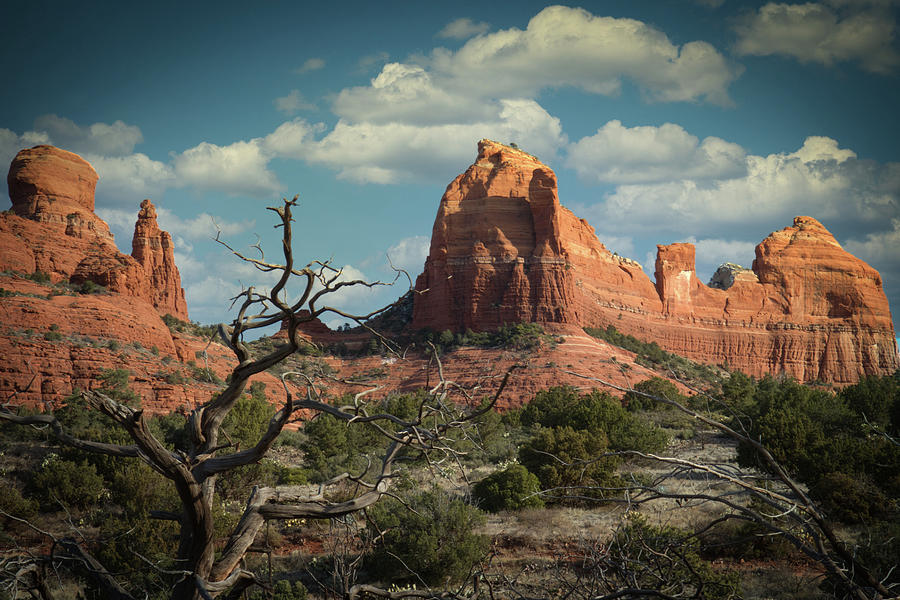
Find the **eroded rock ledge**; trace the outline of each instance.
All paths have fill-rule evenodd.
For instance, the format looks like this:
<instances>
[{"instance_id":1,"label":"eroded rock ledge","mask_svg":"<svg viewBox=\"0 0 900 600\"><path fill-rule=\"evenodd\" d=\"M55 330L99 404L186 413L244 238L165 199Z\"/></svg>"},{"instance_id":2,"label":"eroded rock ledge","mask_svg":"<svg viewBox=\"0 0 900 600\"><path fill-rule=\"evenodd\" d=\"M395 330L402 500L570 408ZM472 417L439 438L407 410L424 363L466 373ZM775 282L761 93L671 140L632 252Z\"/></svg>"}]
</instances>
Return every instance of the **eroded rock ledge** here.
<instances>
[{"instance_id":1,"label":"eroded rock ledge","mask_svg":"<svg viewBox=\"0 0 900 600\"><path fill-rule=\"evenodd\" d=\"M709 363L726 363L753 375L787 373L803 381L821 380L841 384L855 382L863 375L892 373L899 365L890 310L878 272L843 249L830 232L813 217L798 216L792 225L771 234L758 245L752 270L735 270L724 289L705 285L696 278L693 244L658 245L654 284L637 263L610 253L597 238L592 227L559 203L555 173L528 153L488 140L481 140L476 161L447 187L435 220L429 256L416 285L413 327L437 330L492 329L504 323L530 321L600 327L610 326L692 359Z\"/></svg>"}]
</instances>

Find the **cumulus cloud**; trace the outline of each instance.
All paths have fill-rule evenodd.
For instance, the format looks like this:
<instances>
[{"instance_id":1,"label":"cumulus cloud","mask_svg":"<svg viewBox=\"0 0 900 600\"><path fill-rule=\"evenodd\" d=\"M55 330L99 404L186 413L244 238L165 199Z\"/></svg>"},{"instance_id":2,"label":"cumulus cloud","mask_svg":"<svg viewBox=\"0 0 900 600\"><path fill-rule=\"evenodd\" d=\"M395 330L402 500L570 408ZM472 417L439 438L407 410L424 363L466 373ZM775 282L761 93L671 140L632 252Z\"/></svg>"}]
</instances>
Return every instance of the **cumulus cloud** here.
<instances>
[{"instance_id":1,"label":"cumulus cloud","mask_svg":"<svg viewBox=\"0 0 900 600\"><path fill-rule=\"evenodd\" d=\"M317 57L307 59L300 67L296 68L294 73L301 74L317 70L324 68L326 63L324 59Z\"/></svg>"},{"instance_id":2,"label":"cumulus cloud","mask_svg":"<svg viewBox=\"0 0 900 600\"><path fill-rule=\"evenodd\" d=\"M793 57L802 62L814 62L829 66L837 62L855 61L870 72L886 74L895 70L900 63L900 57L893 44L896 21L891 13L878 7L887 3L845 2L831 2L831 5L849 7L849 10L837 11L826 5L818 3L792 4L768 3L747 17L737 26L738 40L735 47L738 54L763 56L776 54Z\"/></svg>"},{"instance_id":3,"label":"cumulus cloud","mask_svg":"<svg viewBox=\"0 0 900 600\"><path fill-rule=\"evenodd\" d=\"M601 204L583 208L596 222L625 224L633 230L656 231L703 231L711 228L761 226L789 223L793 216L805 214L836 222L847 231L864 224L888 220L900 212L900 164L893 163L884 165L856 159L852 151L840 148L837 141L818 136L808 138L796 152L745 156L746 176L708 181L681 179L656 183L619 185Z\"/></svg>"},{"instance_id":4,"label":"cumulus cloud","mask_svg":"<svg viewBox=\"0 0 900 600\"><path fill-rule=\"evenodd\" d=\"M551 5L530 20L525 30L511 28L471 39L455 53L441 48L432 53L431 66L434 72L475 92L496 94L501 97L518 96L534 96L539 90L549 87L571 86L593 93L607 95L619 93L624 78L634 82L650 101L707 101L717 104L731 104L727 89L740 71L712 46L704 41L692 41L680 46L674 45L663 32L638 20L595 16L583 9Z\"/></svg>"},{"instance_id":5,"label":"cumulus cloud","mask_svg":"<svg viewBox=\"0 0 900 600\"><path fill-rule=\"evenodd\" d=\"M274 103L278 111L291 115L303 110L314 110L316 106L306 101L298 89L293 89L287 96L276 98Z\"/></svg>"},{"instance_id":6,"label":"cumulus cloud","mask_svg":"<svg viewBox=\"0 0 900 600\"><path fill-rule=\"evenodd\" d=\"M0 128L0 165L4 165L8 166L20 150L42 144L46 144L50 143L49 137L45 132L29 131L19 135L8 129Z\"/></svg>"},{"instance_id":7,"label":"cumulus cloud","mask_svg":"<svg viewBox=\"0 0 900 600\"><path fill-rule=\"evenodd\" d=\"M413 280L422 270L430 248L430 238L425 236L413 236L405 238L394 244L389 248L386 253L390 260L391 264L395 267L406 271Z\"/></svg>"},{"instance_id":8,"label":"cumulus cloud","mask_svg":"<svg viewBox=\"0 0 900 600\"><path fill-rule=\"evenodd\" d=\"M683 179L701 180L740 177L746 173L745 151L738 145L715 137L707 137L702 142L678 125L666 123L658 127L651 126L625 127L617 119L602 126L595 135L583 138L569 147L567 164L574 169L583 181L598 183L647 183Z\"/></svg>"},{"instance_id":9,"label":"cumulus cloud","mask_svg":"<svg viewBox=\"0 0 900 600\"><path fill-rule=\"evenodd\" d=\"M582 9L554 6L545 9L532 18L525 30L514 28L477 36L455 51L438 47L427 57L386 64L369 85L344 89L336 97L332 109L340 118L353 122L389 123L394 121L422 125L462 123L485 119L493 111L499 98L534 99L540 91L548 88L573 87L595 94L614 95L620 92L623 80L632 81L649 101L705 101L722 105L731 104L727 89L741 71L707 42L693 41L680 46L673 44L663 32L637 20L596 17Z\"/></svg>"},{"instance_id":10,"label":"cumulus cloud","mask_svg":"<svg viewBox=\"0 0 900 600\"><path fill-rule=\"evenodd\" d=\"M696 265L697 276L705 283L720 265L726 262L735 263L750 269L755 256L755 250L756 242L728 239L716 239L710 238L698 240L694 235L680 241L692 243L695 247Z\"/></svg>"},{"instance_id":11,"label":"cumulus cloud","mask_svg":"<svg viewBox=\"0 0 900 600\"><path fill-rule=\"evenodd\" d=\"M109 124L99 122L85 127L77 125L74 121L52 114L39 116L34 123L34 131L45 133L55 146L80 154L93 154L109 156L122 156L131 153L136 145L144 140L139 127L125 124L121 119Z\"/></svg>"},{"instance_id":12,"label":"cumulus cloud","mask_svg":"<svg viewBox=\"0 0 900 600\"><path fill-rule=\"evenodd\" d=\"M157 207L158 221L161 228L175 236L182 236L188 239L214 239L219 232L224 236L231 236L255 227L255 220L230 221L204 212L198 214L192 218L181 218L168 209L161 207Z\"/></svg>"},{"instance_id":13,"label":"cumulus cloud","mask_svg":"<svg viewBox=\"0 0 900 600\"><path fill-rule=\"evenodd\" d=\"M437 35L438 37L462 40L486 33L490 27L489 23L481 22L475 22L468 18L461 18L448 23Z\"/></svg>"},{"instance_id":14,"label":"cumulus cloud","mask_svg":"<svg viewBox=\"0 0 900 600\"><path fill-rule=\"evenodd\" d=\"M263 148L266 152L282 157L301 159L309 152L311 146L315 144L315 135L324 131L324 124L311 124L301 118L297 118L290 121L283 123L274 131L266 136L262 141Z\"/></svg>"},{"instance_id":15,"label":"cumulus cloud","mask_svg":"<svg viewBox=\"0 0 900 600\"><path fill-rule=\"evenodd\" d=\"M397 123L380 124L367 122L355 123L342 120L320 140L308 141L309 128L295 123L278 134L278 148L297 147L307 161L339 169L339 177L359 182L383 184L420 179L436 178L442 180L455 175L459 168L470 162L474 153L474 142L484 137L514 141L549 160L566 141L559 121L533 100L501 100L494 108L496 112L491 119L464 124L416 125ZM293 131L302 139L293 145L288 134ZM269 142L267 147L276 148L275 142Z\"/></svg>"},{"instance_id":16,"label":"cumulus cloud","mask_svg":"<svg viewBox=\"0 0 900 600\"><path fill-rule=\"evenodd\" d=\"M890 229L869 233L858 238L848 239L843 243L844 248L849 252L865 261L877 269L882 277L884 288L896 320L897 311L900 304L900 218L893 218Z\"/></svg>"},{"instance_id":17,"label":"cumulus cloud","mask_svg":"<svg viewBox=\"0 0 900 600\"><path fill-rule=\"evenodd\" d=\"M244 195L261 198L277 195L283 188L276 175L268 167L270 157L263 147L265 141L259 138L248 141L240 141L224 146L204 142L173 157L173 166L178 186L194 186L200 188L220 191L230 195Z\"/></svg>"},{"instance_id":18,"label":"cumulus cloud","mask_svg":"<svg viewBox=\"0 0 900 600\"><path fill-rule=\"evenodd\" d=\"M495 108L495 102L486 102L478 96L473 96L468 88L442 86L434 81L433 75L422 66L402 63L387 63L368 86L361 86L343 89L337 96L332 107L333 112L344 119L356 122L385 123L398 122L419 125L433 125L443 123L457 123L486 118Z\"/></svg>"},{"instance_id":19,"label":"cumulus cloud","mask_svg":"<svg viewBox=\"0 0 900 600\"><path fill-rule=\"evenodd\" d=\"M174 183L175 175L171 166L151 159L141 152L129 155L112 157L92 154L87 154L83 157L88 160L97 172L99 177L96 193L97 206L124 205L133 205L144 198L158 197L166 188Z\"/></svg>"}]
</instances>

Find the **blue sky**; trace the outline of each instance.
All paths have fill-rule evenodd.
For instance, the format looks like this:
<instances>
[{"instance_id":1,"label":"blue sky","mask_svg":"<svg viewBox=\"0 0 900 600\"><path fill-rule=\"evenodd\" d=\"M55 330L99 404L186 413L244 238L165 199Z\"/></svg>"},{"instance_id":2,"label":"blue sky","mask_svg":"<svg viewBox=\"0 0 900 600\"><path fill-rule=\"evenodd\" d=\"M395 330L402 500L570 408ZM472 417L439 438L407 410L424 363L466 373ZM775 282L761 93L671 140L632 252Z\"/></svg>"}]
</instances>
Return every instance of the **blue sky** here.
<instances>
[{"instance_id":1,"label":"blue sky","mask_svg":"<svg viewBox=\"0 0 900 600\"><path fill-rule=\"evenodd\" d=\"M191 317L202 322L227 320L228 299L244 284L266 282L211 242L216 223L233 246L246 247L259 237L271 254L279 251L266 207L284 196L300 195L295 249L300 260L330 259L350 277L390 278L386 255L413 275L420 273L438 203L446 185L473 161L480 137L517 143L557 171L561 202L589 221L608 248L640 261L652 277L656 243L696 242L699 274L705 281L720 262L752 263L754 245L801 213L819 218L846 248L881 271L894 313L900 311L900 97L897 19L900 8L895 0L823 0L805 3L738 2L734 0L648 0L554 5L539 3L290 2L94 3L49 2L3 3L0 7L0 65L5 79L0 101L0 160L6 165L20 148L47 142L82 154L98 170L97 212L111 223L121 249L127 253L140 200L149 196L159 208L161 225L173 234ZM404 292L396 288L346 293L336 302L348 310L363 311Z\"/></svg>"}]
</instances>

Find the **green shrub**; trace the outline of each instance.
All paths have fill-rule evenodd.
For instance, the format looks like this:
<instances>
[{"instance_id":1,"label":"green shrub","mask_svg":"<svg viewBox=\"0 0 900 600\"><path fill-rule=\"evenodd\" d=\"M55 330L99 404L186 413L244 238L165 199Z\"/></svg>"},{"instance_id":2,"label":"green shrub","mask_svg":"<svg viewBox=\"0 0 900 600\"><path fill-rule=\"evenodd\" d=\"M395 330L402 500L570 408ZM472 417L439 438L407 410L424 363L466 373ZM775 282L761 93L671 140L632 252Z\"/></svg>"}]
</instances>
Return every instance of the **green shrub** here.
<instances>
[{"instance_id":1,"label":"green shrub","mask_svg":"<svg viewBox=\"0 0 900 600\"><path fill-rule=\"evenodd\" d=\"M223 381L215 372L208 368L203 367L191 366L191 377L197 381L212 383L218 385L225 383Z\"/></svg>"},{"instance_id":2,"label":"green shrub","mask_svg":"<svg viewBox=\"0 0 900 600\"><path fill-rule=\"evenodd\" d=\"M867 411L871 413L876 427L893 427L887 420L895 405L892 394L893 382L884 382L877 379L865 380L846 393L835 394L829 391L804 386L792 380L779 381L767 376L758 382L753 392L753 401L747 412L750 436L762 443L776 460L791 474L807 485L813 498L820 501L833 518L857 522L885 518L896 509L900 494L900 447L872 429L873 423L866 424L860 413ZM738 462L743 466L753 466L769 471L770 467L748 443L738 446ZM842 495L855 498L856 506L842 507L847 501Z\"/></svg>"},{"instance_id":3,"label":"green shrub","mask_svg":"<svg viewBox=\"0 0 900 600\"><path fill-rule=\"evenodd\" d=\"M251 388L251 395L243 395L235 403L223 422L223 428L229 438L240 449L246 449L255 445L266 431L270 420L277 410L265 400L264 383L261 388L253 384Z\"/></svg>"},{"instance_id":4,"label":"green shrub","mask_svg":"<svg viewBox=\"0 0 900 600\"><path fill-rule=\"evenodd\" d=\"M863 421L893 436L900 436L900 371L893 376L889 377L866 377L856 384L843 389L840 394L849 409Z\"/></svg>"},{"instance_id":5,"label":"green shrub","mask_svg":"<svg viewBox=\"0 0 900 600\"><path fill-rule=\"evenodd\" d=\"M616 457L600 457L609 450L607 437L603 431L576 430L566 426L539 430L519 451L519 462L538 478L542 489L547 490L547 497L567 501L574 501L585 498L601 498L616 495L602 488L618 487L621 483L614 473L619 461Z\"/></svg>"},{"instance_id":6,"label":"green shrub","mask_svg":"<svg viewBox=\"0 0 900 600\"><path fill-rule=\"evenodd\" d=\"M419 577L428 585L435 586L458 583L468 575L472 567L483 558L489 547L489 537L472 532L486 520L482 512L458 499L452 498L442 491L434 489L405 498L405 504L393 498L380 501L367 511L371 520L370 534L385 533L370 556L371 571L377 573L383 582L402 583L420 583Z\"/></svg>"},{"instance_id":7,"label":"green shrub","mask_svg":"<svg viewBox=\"0 0 900 600\"><path fill-rule=\"evenodd\" d=\"M49 274L40 270L36 270L34 273L25 275L24 277L38 283L44 284L48 284L51 282L51 278Z\"/></svg>"},{"instance_id":8,"label":"green shrub","mask_svg":"<svg viewBox=\"0 0 900 600\"><path fill-rule=\"evenodd\" d=\"M157 415L150 419L149 425L152 433L157 439L162 441L170 448L180 450L186 452L190 449L190 435L188 419L182 414L175 412L163 415Z\"/></svg>"},{"instance_id":9,"label":"green shrub","mask_svg":"<svg viewBox=\"0 0 900 600\"><path fill-rule=\"evenodd\" d=\"M864 541L857 551L860 561L870 569L877 580L881 581L887 587L896 589L900 584L900 570L897 566L900 555L900 521L895 520L881 523L868 530Z\"/></svg>"},{"instance_id":10,"label":"green shrub","mask_svg":"<svg viewBox=\"0 0 900 600\"><path fill-rule=\"evenodd\" d=\"M865 474L855 475L844 473L828 473L818 479L810 491L830 518L846 523L866 523L887 518L891 514L892 504L883 491L876 486Z\"/></svg>"},{"instance_id":11,"label":"green shrub","mask_svg":"<svg viewBox=\"0 0 900 600\"><path fill-rule=\"evenodd\" d=\"M56 330L52 330L45 332L43 336L46 341L58 341L63 339L63 334Z\"/></svg>"},{"instance_id":12,"label":"green shrub","mask_svg":"<svg viewBox=\"0 0 900 600\"><path fill-rule=\"evenodd\" d=\"M33 497L38 500L44 510L58 510L61 504L67 507L86 509L97 503L104 491L104 482L94 466L86 461L76 462L64 459L57 455L49 455L31 479L30 488Z\"/></svg>"},{"instance_id":13,"label":"green shrub","mask_svg":"<svg viewBox=\"0 0 900 600\"><path fill-rule=\"evenodd\" d=\"M650 368L659 368L664 367L675 371L682 376L693 379L698 379L708 382L717 382L723 377L723 369L694 362L680 356L665 351L655 342L645 342L634 337L620 332L612 325L608 325L605 329L589 327L583 328L587 334L637 354L637 363Z\"/></svg>"},{"instance_id":14,"label":"green shrub","mask_svg":"<svg viewBox=\"0 0 900 600\"><path fill-rule=\"evenodd\" d=\"M683 594L687 597L728 600L740 597L740 579L737 573L720 572L713 569L710 563L700 557L700 545L696 537L685 531L674 527L649 525L645 518L636 513L629 513L629 523L618 530L610 543L608 557L595 567L603 570L607 577L621 582L621 587L631 587L658 591L660 597L670 597Z\"/></svg>"},{"instance_id":15,"label":"green shrub","mask_svg":"<svg viewBox=\"0 0 900 600\"><path fill-rule=\"evenodd\" d=\"M635 391L665 399L683 402L684 398L679 392L677 388L671 381L655 376L634 385ZM636 412L642 410L661 408L671 408L671 406L660 402L656 400L635 392L630 391L625 394L623 400L626 407L629 412Z\"/></svg>"},{"instance_id":16,"label":"green shrub","mask_svg":"<svg viewBox=\"0 0 900 600\"><path fill-rule=\"evenodd\" d=\"M250 600L306 600L308 592L302 582L298 581L292 582L285 579L276 580L271 594L261 591L256 591L250 595Z\"/></svg>"},{"instance_id":17,"label":"green shrub","mask_svg":"<svg viewBox=\"0 0 900 600\"><path fill-rule=\"evenodd\" d=\"M541 488L541 484L537 477L521 465L516 464L494 473L476 483L473 489L473 494L480 508L489 512L498 512L504 510L514 511L529 508L542 508L544 503L541 497L537 495Z\"/></svg>"},{"instance_id":18,"label":"green shrub","mask_svg":"<svg viewBox=\"0 0 900 600\"><path fill-rule=\"evenodd\" d=\"M102 285L98 284L91 280L86 280L79 286L78 291L82 294L104 294L108 291L106 287Z\"/></svg>"},{"instance_id":19,"label":"green shrub","mask_svg":"<svg viewBox=\"0 0 900 600\"><path fill-rule=\"evenodd\" d=\"M28 497L24 497L18 489L7 482L0 483L0 510L6 513L25 520L31 520L36 516L38 508L38 503L34 498ZM0 522L7 528L14 527L18 527L17 522L0 515Z\"/></svg>"},{"instance_id":20,"label":"green shrub","mask_svg":"<svg viewBox=\"0 0 900 600\"><path fill-rule=\"evenodd\" d=\"M101 372L96 378L102 383L97 389L118 402L125 404L134 408L140 406L140 398L130 387L129 380L133 373L127 369L108 369Z\"/></svg>"},{"instance_id":21,"label":"green shrub","mask_svg":"<svg viewBox=\"0 0 900 600\"><path fill-rule=\"evenodd\" d=\"M659 452L666 447L668 440L667 435L660 429L637 418L625 410L617 399L604 392L596 391L583 395L570 386L557 386L537 393L532 401L521 410L519 417L521 423L526 426L556 427L567 426L577 430L599 431L605 433L608 440L609 448L613 450L636 450L644 452Z\"/></svg>"},{"instance_id":22,"label":"green shrub","mask_svg":"<svg viewBox=\"0 0 900 600\"><path fill-rule=\"evenodd\" d=\"M302 485L307 483L308 481L305 470L298 467L281 467L281 468L278 474L278 484L283 485Z\"/></svg>"},{"instance_id":23,"label":"green shrub","mask_svg":"<svg viewBox=\"0 0 900 600\"><path fill-rule=\"evenodd\" d=\"M313 482L321 482L345 471L359 472L365 469L370 459L378 460L376 454L380 454L387 445L387 440L371 423L348 423L326 413L322 413L304 424L303 432L307 438L299 445L305 455L309 478ZM416 393L394 394L369 406L369 414L382 413L390 413L404 420L411 420L417 416L419 407L424 398L421 391ZM379 426L388 431L396 431L400 425L388 422L381 422Z\"/></svg>"}]
</instances>

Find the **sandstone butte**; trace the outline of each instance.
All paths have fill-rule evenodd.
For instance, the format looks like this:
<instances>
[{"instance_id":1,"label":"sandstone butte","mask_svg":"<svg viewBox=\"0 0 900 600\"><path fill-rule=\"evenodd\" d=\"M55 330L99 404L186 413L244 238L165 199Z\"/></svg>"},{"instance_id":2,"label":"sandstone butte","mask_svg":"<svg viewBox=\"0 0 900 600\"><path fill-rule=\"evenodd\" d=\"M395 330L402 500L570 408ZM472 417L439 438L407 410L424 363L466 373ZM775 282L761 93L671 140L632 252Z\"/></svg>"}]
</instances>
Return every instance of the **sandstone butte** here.
<instances>
[{"instance_id":1,"label":"sandstone butte","mask_svg":"<svg viewBox=\"0 0 900 600\"><path fill-rule=\"evenodd\" d=\"M130 369L133 375L131 383L150 412L165 412L208 400L215 387L182 376L192 370L183 364L192 361L204 364L195 354L207 347L206 341L171 332L160 317L168 313L182 320L188 320L186 301L174 259L172 237L158 227L156 211L149 199L142 202L137 217L130 256L118 251L107 224L94 213L94 192L98 177L91 165L76 154L46 145L20 151L10 166L7 180L12 209L0 214L0 324L0 354L5 358L0 366L0 401L36 407L59 402L77 388L87 389L98 386L97 375L107 369ZM221 377L228 372L230 353L223 347L212 343L208 349L212 369ZM82 285L87 280L106 287L109 292L98 294L65 293L60 284ZM39 271L49 275L50 283L24 277ZM60 339L44 339L52 327ZM273 377L269 389L278 390ZM187 383L170 383L187 378Z\"/></svg>"},{"instance_id":2,"label":"sandstone butte","mask_svg":"<svg viewBox=\"0 0 900 600\"><path fill-rule=\"evenodd\" d=\"M752 375L787 373L802 381L823 381L838 384L850 384L865 375L888 374L898 369L898 355L890 311L878 271L842 249L831 233L813 217L799 216L790 227L772 233L758 245L752 268L718 278L717 289L703 284L695 274L695 246L684 243L658 246L654 284L638 263L607 251L589 224L559 204L555 172L527 153L489 140L480 141L476 162L449 184L439 206L424 272L417 278L412 327L436 330L490 330L504 323L536 322L571 328L613 326L620 331L696 361L729 365Z\"/></svg>"}]
</instances>

